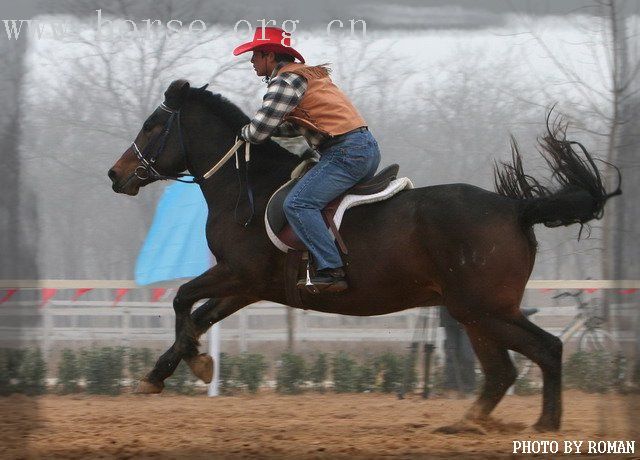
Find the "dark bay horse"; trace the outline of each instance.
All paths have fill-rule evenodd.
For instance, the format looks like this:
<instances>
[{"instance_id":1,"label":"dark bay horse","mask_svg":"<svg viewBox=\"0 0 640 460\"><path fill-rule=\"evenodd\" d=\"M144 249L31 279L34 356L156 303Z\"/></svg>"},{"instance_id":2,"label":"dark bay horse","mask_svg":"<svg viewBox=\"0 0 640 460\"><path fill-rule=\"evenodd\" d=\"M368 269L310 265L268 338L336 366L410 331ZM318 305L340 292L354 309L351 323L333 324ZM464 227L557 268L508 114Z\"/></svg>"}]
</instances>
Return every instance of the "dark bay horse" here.
<instances>
[{"instance_id":1,"label":"dark bay horse","mask_svg":"<svg viewBox=\"0 0 640 460\"><path fill-rule=\"evenodd\" d=\"M514 350L531 359L542 368L544 386L542 413L535 426L538 430L555 430L560 428L562 341L528 321L520 311L520 302L534 264L537 246L532 226L538 222L551 226L583 223L601 216L608 197L592 158L579 144L581 156L571 148L577 144L566 141L562 130L550 130L541 143L544 155L561 187L553 192L523 172L519 154L514 143L512 164L506 164L496 174L498 194L465 184L440 185L402 191L390 200L351 209L343 219L341 231L350 253L347 275L351 289L342 293L302 294L309 309L348 315L380 315L420 306L444 305L466 328L485 375L484 386L466 416L472 420L486 419L516 379L516 372L507 350ZM235 216L239 185L233 160L208 179L198 181L210 209L206 231L209 246L218 261L214 267L180 287L173 302L176 319L176 342L162 355L151 372L140 383L139 392L158 393L183 358L199 378L211 379L210 357L198 354L198 338L213 324L255 301L266 300L285 304L284 255L269 240L261 217L245 227L237 224ZM185 170L199 179L233 146L236 134L250 119L223 96L191 87L185 80L175 81L167 88L164 102L149 116L135 140L108 173L116 192L136 196L140 188L159 179L176 178ZM250 171L257 217L263 214L270 195L287 180L300 159L271 140L253 147ZM202 298L208 301L191 313L192 306Z\"/></svg>"}]
</instances>

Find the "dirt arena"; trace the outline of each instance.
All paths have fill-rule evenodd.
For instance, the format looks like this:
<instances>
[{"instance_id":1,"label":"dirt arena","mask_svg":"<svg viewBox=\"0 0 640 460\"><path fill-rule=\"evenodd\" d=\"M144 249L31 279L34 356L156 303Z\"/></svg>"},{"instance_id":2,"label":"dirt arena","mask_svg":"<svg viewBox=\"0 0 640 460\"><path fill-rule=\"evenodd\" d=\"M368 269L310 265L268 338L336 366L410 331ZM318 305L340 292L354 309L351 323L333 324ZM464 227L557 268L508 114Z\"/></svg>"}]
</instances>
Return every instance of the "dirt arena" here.
<instances>
[{"instance_id":1,"label":"dirt arena","mask_svg":"<svg viewBox=\"0 0 640 460\"><path fill-rule=\"evenodd\" d=\"M149 396L47 396L32 398L16 395L0 399L0 457L5 458L187 458L191 459L260 458L332 459L337 458L524 458L512 454L514 440L632 440L633 436L629 430L630 414L635 412L635 396L593 395L569 391L564 394L565 407L563 430L558 434L540 434L529 428L539 413L540 396L509 396L498 406L493 422L468 433L446 434L435 432L438 427L456 423L472 400L435 398L425 401L416 396L400 401L392 395L370 394L353 395L311 394L296 396L281 396L269 393L217 398L177 396L168 394ZM552 458L548 454L537 458Z\"/></svg>"}]
</instances>

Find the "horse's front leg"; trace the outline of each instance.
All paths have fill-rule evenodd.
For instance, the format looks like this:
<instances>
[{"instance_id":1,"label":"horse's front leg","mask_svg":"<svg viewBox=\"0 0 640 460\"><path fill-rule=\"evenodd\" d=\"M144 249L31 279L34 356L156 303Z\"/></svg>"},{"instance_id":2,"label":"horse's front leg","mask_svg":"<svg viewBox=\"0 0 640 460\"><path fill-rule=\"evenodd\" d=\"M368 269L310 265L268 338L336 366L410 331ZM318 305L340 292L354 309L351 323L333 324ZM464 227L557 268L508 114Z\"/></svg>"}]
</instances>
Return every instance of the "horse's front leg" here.
<instances>
[{"instance_id":1,"label":"horse's front leg","mask_svg":"<svg viewBox=\"0 0 640 460\"><path fill-rule=\"evenodd\" d=\"M218 264L199 276L181 286L178 290L173 302L175 317L175 341L172 347L176 356L180 356L186 360L190 360L198 356L198 349L197 328L191 315L191 309L196 302L202 299L218 299L233 296L240 289L240 284L232 272L223 264ZM162 380L153 380L143 379L137 391L143 393L162 391ZM168 364L168 369L172 369L169 376L179 363L179 359L175 360L165 360ZM145 389L145 383L157 386L157 388Z\"/></svg>"},{"instance_id":2,"label":"horse's front leg","mask_svg":"<svg viewBox=\"0 0 640 460\"><path fill-rule=\"evenodd\" d=\"M190 315L196 330L196 340L213 325L242 308L260 299L239 296L235 296L217 300L215 308L209 308L209 311L199 308ZM213 358L206 353L202 353L191 357L183 356L179 356L173 361L178 362L183 357L194 375L206 383L210 383L213 377ZM210 299L206 304L215 300ZM177 349L175 352L180 353Z\"/></svg>"},{"instance_id":3,"label":"horse's front leg","mask_svg":"<svg viewBox=\"0 0 640 460\"><path fill-rule=\"evenodd\" d=\"M191 317L191 309L196 302L202 299L219 299L235 295L240 287L238 281L231 271L222 264L218 264L201 275L182 285L179 289L173 301L173 307L175 314L175 344L176 352L180 353L185 360L195 357L198 353L197 329Z\"/></svg>"},{"instance_id":4,"label":"horse's front leg","mask_svg":"<svg viewBox=\"0 0 640 460\"><path fill-rule=\"evenodd\" d=\"M245 306L257 300L248 297L238 296L221 299L210 299L192 313L191 318L195 326L197 338L203 334L214 324L229 316ZM160 393L164 387L164 380L171 376L185 355L179 352L175 343L158 359L153 369L140 381L136 393ZM195 375L207 383L211 380L212 376L210 356L198 355L187 361Z\"/></svg>"}]
</instances>

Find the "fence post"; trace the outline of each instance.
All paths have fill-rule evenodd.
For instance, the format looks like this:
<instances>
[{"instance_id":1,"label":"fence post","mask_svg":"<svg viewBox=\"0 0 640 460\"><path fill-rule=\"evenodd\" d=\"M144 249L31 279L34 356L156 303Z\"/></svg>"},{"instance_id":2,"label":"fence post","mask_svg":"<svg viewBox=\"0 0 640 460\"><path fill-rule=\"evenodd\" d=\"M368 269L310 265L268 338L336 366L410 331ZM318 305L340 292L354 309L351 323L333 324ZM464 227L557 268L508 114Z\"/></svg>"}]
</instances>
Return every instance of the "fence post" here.
<instances>
[{"instance_id":1,"label":"fence post","mask_svg":"<svg viewBox=\"0 0 640 460\"><path fill-rule=\"evenodd\" d=\"M122 311L122 340L124 347L128 347L130 343L130 324L131 312L129 308L125 307Z\"/></svg>"},{"instance_id":2,"label":"fence post","mask_svg":"<svg viewBox=\"0 0 640 460\"><path fill-rule=\"evenodd\" d=\"M294 308L290 307L286 307L287 329L287 350L292 353L294 350L295 336L294 338L295 328L295 312Z\"/></svg>"},{"instance_id":3,"label":"fence post","mask_svg":"<svg viewBox=\"0 0 640 460\"><path fill-rule=\"evenodd\" d=\"M51 338L53 326L52 313L50 310L52 305L51 302L47 302L47 304L42 307L43 312L42 335L41 348L43 356L45 362L49 362L50 358L50 352L52 339Z\"/></svg>"},{"instance_id":4,"label":"fence post","mask_svg":"<svg viewBox=\"0 0 640 460\"><path fill-rule=\"evenodd\" d=\"M214 366L214 372L213 379L208 388L208 396L213 397L219 395L219 383L220 361L220 323L218 322L211 327L208 334L209 346L209 353L213 360Z\"/></svg>"},{"instance_id":5,"label":"fence post","mask_svg":"<svg viewBox=\"0 0 640 460\"><path fill-rule=\"evenodd\" d=\"M239 313L239 326L238 324L239 344L240 352L242 353L247 352L247 338L248 320L248 316L247 309L242 309Z\"/></svg>"}]
</instances>

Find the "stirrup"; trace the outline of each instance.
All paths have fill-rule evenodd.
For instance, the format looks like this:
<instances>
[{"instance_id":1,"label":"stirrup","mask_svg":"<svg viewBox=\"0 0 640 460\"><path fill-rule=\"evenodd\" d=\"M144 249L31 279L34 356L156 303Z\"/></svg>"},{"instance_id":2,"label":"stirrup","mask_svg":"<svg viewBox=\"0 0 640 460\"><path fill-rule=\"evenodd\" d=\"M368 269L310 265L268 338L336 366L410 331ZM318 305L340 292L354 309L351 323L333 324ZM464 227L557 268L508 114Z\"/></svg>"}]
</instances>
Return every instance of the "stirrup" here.
<instances>
[{"instance_id":1,"label":"stirrup","mask_svg":"<svg viewBox=\"0 0 640 460\"><path fill-rule=\"evenodd\" d=\"M320 292L318 288L311 282L310 272L311 266L311 256L310 253L308 259L307 257L306 276L306 281L304 285L307 291L311 293L316 294Z\"/></svg>"}]
</instances>

